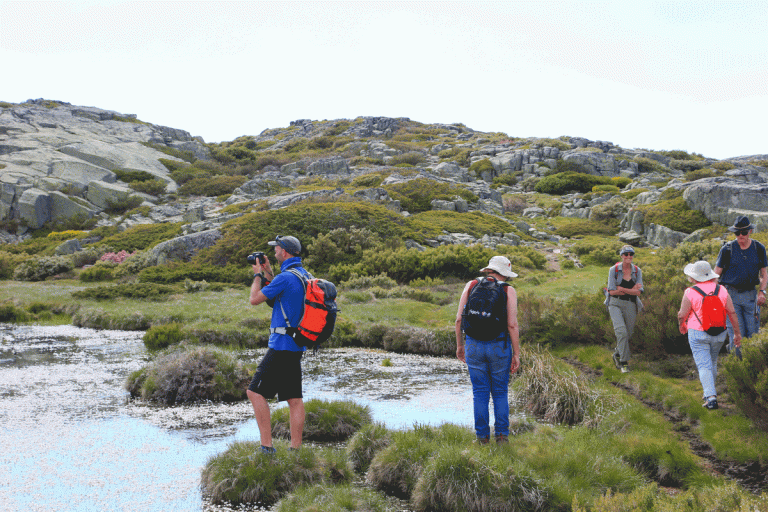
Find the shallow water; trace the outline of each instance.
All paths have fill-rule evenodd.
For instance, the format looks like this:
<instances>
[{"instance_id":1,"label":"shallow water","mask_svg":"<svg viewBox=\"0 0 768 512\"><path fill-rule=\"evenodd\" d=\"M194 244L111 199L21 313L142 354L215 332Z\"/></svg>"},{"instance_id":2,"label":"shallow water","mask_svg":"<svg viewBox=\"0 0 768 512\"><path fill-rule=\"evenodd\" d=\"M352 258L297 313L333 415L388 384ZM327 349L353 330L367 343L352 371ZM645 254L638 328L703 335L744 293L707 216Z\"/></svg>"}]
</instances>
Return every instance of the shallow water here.
<instances>
[{"instance_id":1,"label":"shallow water","mask_svg":"<svg viewBox=\"0 0 768 512\"><path fill-rule=\"evenodd\" d=\"M210 457L225 450L232 441L257 440L259 434L249 401L230 405L210 403L170 407L151 405L132 400L122 386L127 376L150 360L141 341L142 332L99 331L68 326L44 327L0 325L0 510L80 511L101 510L208 510L199 490L200 471ZM304 357L304 399L349 399L371 407L374 419L394 429L409 428L415 423L439 425L445 421L470 426L472 417L471 388L465 365L453 359L349 349L337 349ZM241 352L242 360L258 360L264 350ZM382 366L383 359L390 359L392 366Z\"/></svg>"}]
</instances>

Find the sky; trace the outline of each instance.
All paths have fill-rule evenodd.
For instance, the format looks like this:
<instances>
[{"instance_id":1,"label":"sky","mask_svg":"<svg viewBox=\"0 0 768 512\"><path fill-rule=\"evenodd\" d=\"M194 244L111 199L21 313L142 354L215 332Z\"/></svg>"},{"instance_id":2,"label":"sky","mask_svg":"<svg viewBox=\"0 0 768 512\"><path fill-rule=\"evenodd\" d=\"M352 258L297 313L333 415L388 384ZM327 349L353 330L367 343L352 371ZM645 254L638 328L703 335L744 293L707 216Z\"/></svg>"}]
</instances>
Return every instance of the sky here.
<instances>
[{"instance_id":1,"label":"sky","mask_svg":"<svg viewBox=\"0 0 768 512\"><path fill-rule=\"evenodd\" d=\"M763 1L621 1L394 2L372 1L342 2L26 2L0 0L0 101L17 103L38 97L136 115L143 121L182 129L213 143L287 126L295 119L353 119L360 116L406 117L422 123L460 123L481 132L503 132L512 137L558 137L564 135L611 142L622 147L687 151L718 159L768 153L768 4Z\"/></svg>"}]
</instances>

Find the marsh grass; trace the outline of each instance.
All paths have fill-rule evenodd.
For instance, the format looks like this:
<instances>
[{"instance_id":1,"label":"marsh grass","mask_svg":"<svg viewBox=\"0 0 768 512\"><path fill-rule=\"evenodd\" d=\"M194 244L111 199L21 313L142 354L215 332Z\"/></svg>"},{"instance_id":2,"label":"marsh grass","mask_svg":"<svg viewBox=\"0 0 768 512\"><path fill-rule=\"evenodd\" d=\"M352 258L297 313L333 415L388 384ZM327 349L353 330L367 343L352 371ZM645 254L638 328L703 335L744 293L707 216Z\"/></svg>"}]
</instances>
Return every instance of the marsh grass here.
<instances>
[{"instance_id":1,"label":"marsh grass","mask_svg":"<svg viewBox=\"0 0 768 512\"><path fill-rule=\"evenodd\" d=\"M275 443L276 453L273 457L261 453L258 442L233 442L226 451L211 458L204 467L201 476L201 487L204 494L215 504L227 503L235 505L250 503L268 506L273 504L288 493L301 486L319 484L330 485L349 482L352 475L343 452L332 448L310 448L304 447L294 451L289 450L286 443Z\"/></svg>"},{"instance_id":2,"label":"marsh grass","mask_svg":"<svg viewBox=\"0 0 768 512\"><path fill-rule=\"evenodd\" d=\"M372 512L396 512L400 510L391 500L371 489L348 484L330 487L321 485L317 485L301 487L278 502L274 508L274 512L344 512L349 511Z\"/></svg>"},{"instance_id":3,"label":"marsh grass","mask_svg":"<svg viewBox=\"0 0 768 512\"><path fill-rule=\"evenodd\" d=\"M305 410L305 420L302 439L310 441L333 442L346 440L365 425L371 422L371 414L369 406L360 405L352 401L327 401L319 399L313 399L304 402ZM289 411L288 407L283 407L276 410L272 415L272 435L279 438L290 439L290 430Z\"/></svg>"},{"instance_id":4,"label":"marsh grass","mask_svg":"<svg viewBox=\"0 0 768 512\"><path fill-rule=\"evenodd\" d=\"M587 378L563 363L558 361L547 352L540 349L535 348L523 350L520 375L513 383L512 403L518 408L524 409L531 414L548 422L570 425L578 424L595 425L608 413L614 411L618 404L613 396L604 394L590 384Z\"/></svg>"},{"instance_id":5,"label":"marsh grass","mask_svg":"<svg viewBox=\"0 0 768 512\"><path fill-rule=\"evenodd\" d=\"M349 440L346 447L346 452L351 464L355 470L361 473L365 473L368 469L372 460L377 453L391 444L392 440L391 434L383 424L378 422L365 425L352 436Z\"/></svg>"},{"instance_id":6,"label":"marsh grass","mask_svg":"<svg viewBox=\"0 0 768 512\"><path fill-rule=\"evenodd\" d=\"M236 401L245 399L245 389L254 370L241 364L232 352L216 347L183 345L168 349L160 354L146 366L130 374L125 383L125 387L133 397L170 404L209 400L216 401Z\"/></svg>"}]
</instances>

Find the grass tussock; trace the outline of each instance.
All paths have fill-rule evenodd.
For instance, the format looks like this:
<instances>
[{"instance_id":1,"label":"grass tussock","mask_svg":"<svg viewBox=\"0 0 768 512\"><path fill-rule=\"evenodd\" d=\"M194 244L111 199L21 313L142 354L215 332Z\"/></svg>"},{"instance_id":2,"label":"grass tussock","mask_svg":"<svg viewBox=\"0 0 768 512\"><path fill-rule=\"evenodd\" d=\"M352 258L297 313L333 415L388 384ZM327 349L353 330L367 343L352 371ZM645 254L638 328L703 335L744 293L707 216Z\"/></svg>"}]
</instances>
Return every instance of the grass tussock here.
<instances>
[{"instance_id":1,"label":"grass tussock","mask_svg":"<svg viewBox=\"0 0 768 512\"><path fill-rule=\"evenodd\" d=\"M132 373L125 382L125 387L133 397L170 404L185 403L208 400L217 401L237 401L245 398L245 389L250 379L252 371L241 364L232 353L217 347L187 345L168 349L145 367Z\"/></svg>"},{"instance_id":2,"label":"grass tussock","mask_svg":"<svg viewBox=\"0 0 768 512\"><path fill-rule=\"evenodd\" d=\"M310 441L331 442L346 440L371 421L370 407L357 404L352 401L328 401L317 399L305 401L305 420L302 439ZM276 410L272 416L273 422L272 435L279 438L290 439L290 423L288 406Z\"/></svg>"},{"instance_id":3,"label":"grass tussock","mask_svg":"<svg viewBox=\"0 0 768 512\"><path fill-rule=\"evenodd\" d=\"M392 441L391 434L383 424L379 423L369 423L363 427L351 437L346 446L346 453L354 469L361 473L365 473L368 469L372 460L377 453L390 445Z\"/></svg>"},{"instance_id":4,"label":"grass tussock","mask_svg":"<svg viewBox=\"0 0 768 512\"><path fill-rule=\"evenodd\" d=\"M349 511L372 512L395 512L400 510L383 495L373 490L348 484L343 484L338 486L331 487L316 485L300 488L279 501L274 508L275 512L336 512Z\"/></svg>"},{"instance_id":5,"label":"grass tussock","mask_svg":"<svg viewBox=\"0 0 768 512\"><path fill-rule=\"evenodd\" d=\"M247 503L271 505L290 492L302 486L318 484L329 485L345 483L350 481L352 474L343 452L329 448L301 448L295 451L289 450L287 444L275 443L276 453L273 457L261 453L259 444L255 442L235 442L224 452L211 458L203 469L201 477L201 488L213 503L237 505Z\"/></svg>"},{"instance_id":6,"label":"grass tussock","mask_svg":"<svg viewBox=\"0 0 768 512\"><path fill-rule=\"evenodd\" d=\"M595 388L584 375L558 362L547 352L538 349L530 350L526 349L522 359L522 366L518 378L513 382L512 402L515 407L522 409L547 422L569 425L584 424L588 426L596 424L607 413L615 410L617 405L610 395L605 395Z\"/></svg>"}]
</instances>

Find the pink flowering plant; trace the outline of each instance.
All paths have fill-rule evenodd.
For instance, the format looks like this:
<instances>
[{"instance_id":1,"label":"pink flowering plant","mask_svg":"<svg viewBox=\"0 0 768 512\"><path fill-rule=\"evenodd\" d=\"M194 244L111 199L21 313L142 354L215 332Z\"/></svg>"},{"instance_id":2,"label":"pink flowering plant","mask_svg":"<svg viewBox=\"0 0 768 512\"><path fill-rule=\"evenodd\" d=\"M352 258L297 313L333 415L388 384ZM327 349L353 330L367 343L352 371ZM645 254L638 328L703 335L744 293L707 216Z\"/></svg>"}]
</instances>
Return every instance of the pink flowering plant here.
<instances>
[{"instance_id":1,"label":"pink flowering plant","mask_svg":"<svg viewBox=\"0 0 768 512\"><path fill-rule=\"evenodd\" d=\"M120 264L133 255L137 252L129 253L124 250L122 250L116 253L114 252L108 252L101 256L100 261L112 262L113 263Z\"/></svg>"}]
</instances>

